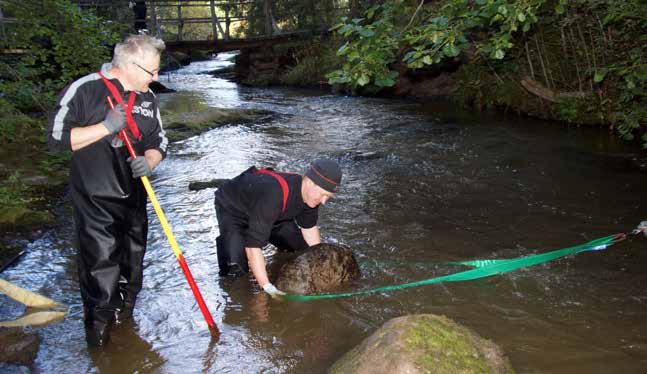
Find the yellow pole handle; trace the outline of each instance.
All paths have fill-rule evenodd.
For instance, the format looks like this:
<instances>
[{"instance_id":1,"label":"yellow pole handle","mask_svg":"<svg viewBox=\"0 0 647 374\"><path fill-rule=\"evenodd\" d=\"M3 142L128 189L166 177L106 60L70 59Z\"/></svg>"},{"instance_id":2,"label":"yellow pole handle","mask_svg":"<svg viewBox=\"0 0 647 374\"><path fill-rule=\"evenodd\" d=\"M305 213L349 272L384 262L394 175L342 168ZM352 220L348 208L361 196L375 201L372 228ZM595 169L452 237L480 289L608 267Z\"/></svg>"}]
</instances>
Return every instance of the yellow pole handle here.
<instances>
[{"instance_id":1,"label":"yellow pole handle","mask_svg":"<svg viewBox=\"0 0 647 374\"><path fill-rule=\"evenodd\" d=\"M141 176L141 180L148 194L150 200L158 217L162 227L167 237L173 251L175 255L178 259L183 255L178 245L170 228L164 213L156 197L152 187L147 177L148 176Z\"/></svg>"}]
</instances>

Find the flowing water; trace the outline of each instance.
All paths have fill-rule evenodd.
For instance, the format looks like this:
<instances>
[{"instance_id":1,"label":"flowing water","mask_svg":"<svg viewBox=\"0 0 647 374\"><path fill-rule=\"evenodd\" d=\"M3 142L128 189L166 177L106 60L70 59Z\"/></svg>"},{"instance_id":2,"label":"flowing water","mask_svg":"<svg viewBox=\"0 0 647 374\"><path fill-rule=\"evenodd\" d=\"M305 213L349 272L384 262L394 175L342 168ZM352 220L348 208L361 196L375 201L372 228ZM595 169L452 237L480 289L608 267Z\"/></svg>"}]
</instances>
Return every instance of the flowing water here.
<instances>
[{"instance_id":1,"label":"flowing water","mask_svg":"<svg viewBox=\"0 0 647 374\"><path fill-rule=\"evenodd\" d=\"M218 230L213 204L213 189L189 192L188 182L233 177L251 165L270 166L286 171L301 172L314 157L325 156L338 160L344 169L343 185L338 195L319 211L323 240L350 245L360 261L363 275L350 289L356 290L424 279L454 271L429 264L436 262L482 258L510 258L569 246L633 228L647 217L647 174L626 155L638 151L602 130L564 127L550 122L473 113L447 103L336 96L320 91L279 88L246 88L202 73L230 63L222 59L193 64L161 80L179 91L194 91L194 98L215 107L268 109L276 113L261 123L230 124L171 145L169 155L150 179L187 262L223 336L217 342L211 339L203 318L152 209L144 283L132 324L113 331L113 344L101 352L88 352L85 344L69 213L63 216L63 227L24 244L29 253L1 276L71 306L67 319L39 330L43 342L35 366L39 372L282 373L323 373L333 362L392 317L417 313L443 314L501 345L515 368L522 373L644 373L647 366L647 237L636 237L603 251L591 252L476 281L426 286L393 292L304 303L280 302L267 297L250 278L222 279L218 277L215 240ZM271 279L287 257L269 248L266 253ZM0 317L15 318L25 311L17 304L3 297ZM11 372L18 369L5 365L0 370ZM160 95L163 103L175 94Z\"/></svg>"}]
</instances>

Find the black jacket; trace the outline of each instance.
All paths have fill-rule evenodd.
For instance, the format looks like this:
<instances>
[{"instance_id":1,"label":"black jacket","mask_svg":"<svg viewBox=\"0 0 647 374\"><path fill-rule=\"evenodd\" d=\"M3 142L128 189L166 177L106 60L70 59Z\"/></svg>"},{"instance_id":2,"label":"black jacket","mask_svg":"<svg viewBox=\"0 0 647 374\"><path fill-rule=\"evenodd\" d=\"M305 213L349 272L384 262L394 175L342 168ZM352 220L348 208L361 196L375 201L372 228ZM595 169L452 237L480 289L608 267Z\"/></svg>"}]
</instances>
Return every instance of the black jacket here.
<instances>
[{"instance_id":1,"label":"black jacket","mask_svg":"<svg viewBox=\"0 0 647 374\"><path fill-rule=\"evenodd\" d=\"M299 227L307 229L315 226L318 218L318 208L311 208L304 203L301 193L302 176L298 174L284 173L278 173L287 183L289 192L285 211L282 213L283 197L283 191L278 181L271 175L253 173L253 167L221 186L215 193L215 203L219 208L236 217L246 220L248 224L245 240L245 246L261 248L267 244L273 227L276 223L294 219Z\"/></svg>"},{"instance_id":2,"label":"black jacket","mask_svg":"<svg viewBox=\"0 0 647 374\"><path fill-rule=\"evenodd\" d=\"M130 168L126 161L129 155L124 144L115 144L115 136L106 137L73 153L70 177L72 188L88 198L113 199L124 200L140 189L141 183L132 178ZM93 125L103 121L110 109L105 98L112 95L97 73L92 73L77 80L64 89L59 95L55 109L50 116L47 133L48 145L51 150L71 150L70 133L72 128ZM141 141L137 141L131 137L136 153L142 156L147 149L157 149L165 158L168 141L163 130L157 99L151 90L144 93L137 93L132 113L142 135ZM104 65L103 73L117 88L126 102L130 92L125 92L118 80L113 78L107 74L108 65ZM138 200L145 199L145 194L136 193Z\"/></svg>"}]
</instances>

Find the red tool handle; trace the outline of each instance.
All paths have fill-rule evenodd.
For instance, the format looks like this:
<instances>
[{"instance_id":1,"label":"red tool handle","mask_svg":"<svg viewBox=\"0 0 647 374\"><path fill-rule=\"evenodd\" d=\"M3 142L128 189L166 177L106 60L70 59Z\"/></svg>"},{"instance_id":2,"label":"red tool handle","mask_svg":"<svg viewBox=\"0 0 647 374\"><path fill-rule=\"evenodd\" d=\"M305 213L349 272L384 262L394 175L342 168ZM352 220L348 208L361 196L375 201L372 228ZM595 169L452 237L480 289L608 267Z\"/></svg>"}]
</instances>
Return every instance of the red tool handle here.
<instances>
[{"instance_id":1,"label":"red tool handle","mask_svg":"<svg viewBox=\"0 0 647 374\"><path fill-rule=\"evenodd\" d=\"M183 256L175 240L162 210L158 203L151 185L146 176L142 176L141 179L158 216L176 257L191 289L201 311L213 336L219 336L219 331L211 315ZM137 156L124 127L120 132L121 135L130 155L134 160ZM114 109L114 105L110 97L106 98L111 109Z\"/></svg>"}]
</instances>

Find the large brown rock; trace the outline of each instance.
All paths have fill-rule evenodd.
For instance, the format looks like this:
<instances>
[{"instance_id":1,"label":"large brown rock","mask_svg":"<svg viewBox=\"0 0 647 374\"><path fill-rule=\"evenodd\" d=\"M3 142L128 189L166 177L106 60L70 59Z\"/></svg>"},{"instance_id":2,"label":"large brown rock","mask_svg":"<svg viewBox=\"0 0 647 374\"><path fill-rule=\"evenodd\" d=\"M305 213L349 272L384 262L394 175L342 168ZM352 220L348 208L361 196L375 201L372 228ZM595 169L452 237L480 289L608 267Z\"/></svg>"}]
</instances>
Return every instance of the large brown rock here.
<instances>
[{"instance_id":1,"label":"large brown rock","mask_svg":"<svg viewBox=\"0 0 647 374\"><path fill-rule=\"evenodd\" d=\"M410 374L435 373L439 374L506 373L514 373L513 368L499 347L491 341L481 337L469 329L460 325L446 317L429 314L406 316L395 318L386 323L374 333L336 362L329 370L329 374L390 374L405 373Z\"/></svg>"},{"instance_id":2,"label":"large brown rock","mask_svg":"<svg viewBox=\"0 0 647 374\"><path fill-rule=\"evenodd\" d=\"M21 328L8 328L0 327L0 362L10 363L22 365L31 366L37 355L40 345L40 337L38 334L31 332L27 332Z\"/></svg>"},{"instance_id":3,"label":"large brown rock","mask_svg":"<svg viewBox=\"0 0 647 374\"><path fill-rule=\"evenodd\" d=\"M331 291L339 288L360 276L359 266L351 249L347 247L331 244L323 243L308 248L305 253L284 265L280 270L276 285L279 289L291 293L306 295Z\"/></svg>"}]
</instances>

